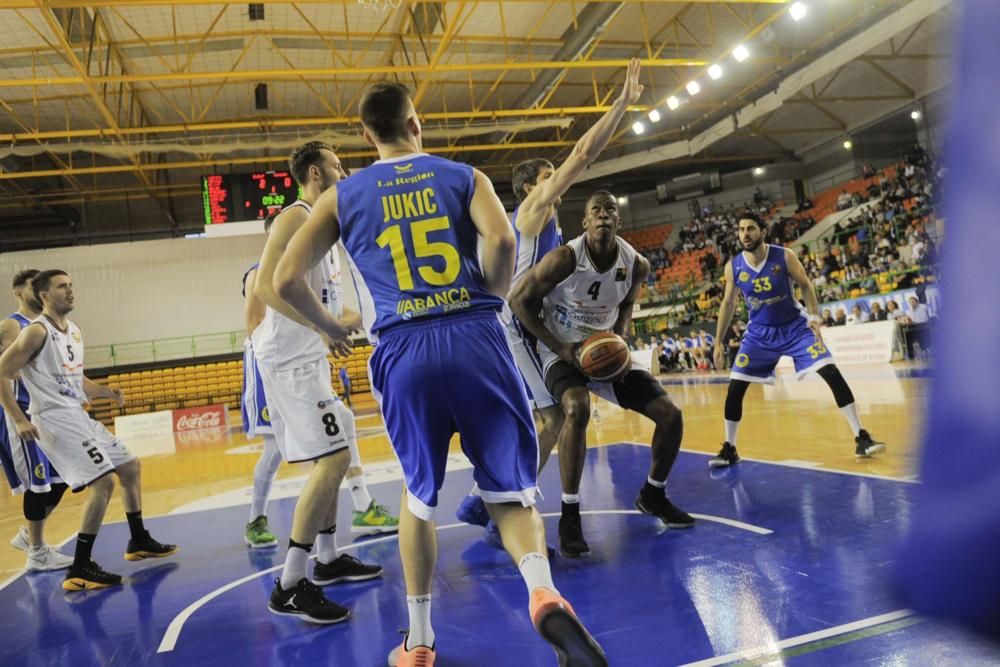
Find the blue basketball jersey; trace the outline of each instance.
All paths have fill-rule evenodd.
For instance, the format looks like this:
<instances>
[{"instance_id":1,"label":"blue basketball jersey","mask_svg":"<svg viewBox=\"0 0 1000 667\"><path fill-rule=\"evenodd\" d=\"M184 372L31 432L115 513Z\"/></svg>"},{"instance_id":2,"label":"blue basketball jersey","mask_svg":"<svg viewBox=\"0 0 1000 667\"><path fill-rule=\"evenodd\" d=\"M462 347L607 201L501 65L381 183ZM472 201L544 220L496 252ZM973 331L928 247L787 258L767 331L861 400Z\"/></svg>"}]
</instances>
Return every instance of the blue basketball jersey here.
<instances>
[{"instance_id":1,"label":"blue basketball jersey","mask_svg":"<svg viewBox=\"0 0 1000 667\"><path fill-rule=\"evenodd\" d=\"M30 398L26 386L22 380L19 379L15 381L15 397L22 410L27 412L30 402ZM8 319L14 319L20 326L22 330L29 325L31 320L16 312L8 316Z\"/></svg>"},{"instance_id":2,"label":"blue basketball jersey","mask_svg":"<svg viewBox=\"0 0 1000 667\"><path fill-rule=\"evenodd\" d=\"M514 210L513 217L514 229L517 247L515 268L513 276L512 284L517 282L520 277L536 264L549 252L563 244L563 238L555 216L546 222L538 236L523 238L516 225L519 207Z\"/></svg>"},{"instance_id":3,"label":"blue basketball jersey","mask_svg":"<svg viewBox=\"0 0 1000 667\"><path fill-rule=\"evenodd\" d=\"M742 291L748 305L750 321L758 325L775 326L785 324L797 318L804 317L804 313L795 299L792 284L788 274L785 256L785 249L781 246L767 245L767 254L763 265L755 267L749 263L744 252L739 253L732 261L733 274L736 287Z\"/></svg>"},{"instance_id":4,"label":"blue basketball jersey","mask_svg":"<svg viewBox=\"0 0 1000 667\"><path fill-rule=\"evenodd\" d=\"M371 338L391 327L420 318L432 319L480 311L499 311L504 301L487 291L479 264L477 250L478 233L468 212L474 191L474 175L471 167L439 157L418 153L402 157L379 161L337 184L338 214L342 240L354 272L362 278L375 312L362 311Z\"/></svg>"}]
</instances>

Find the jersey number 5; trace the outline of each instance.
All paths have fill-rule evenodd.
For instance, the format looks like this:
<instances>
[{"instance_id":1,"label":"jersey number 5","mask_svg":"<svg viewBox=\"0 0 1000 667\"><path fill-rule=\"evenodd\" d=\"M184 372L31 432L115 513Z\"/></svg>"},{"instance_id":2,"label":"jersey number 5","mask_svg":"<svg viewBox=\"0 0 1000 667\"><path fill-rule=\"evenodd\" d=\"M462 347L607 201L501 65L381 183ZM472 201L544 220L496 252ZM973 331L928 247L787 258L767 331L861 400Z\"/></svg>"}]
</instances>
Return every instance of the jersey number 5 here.
<instances>
[{"instance_id":1,"label":"jersey number 5","mask_svg":"<svg viewBox=\"0 0 1000 667\"><path fill-rule=\"evenodd\" d=\"M439 271L430 266L418 266L417 271L421 279L427 284L433 286L445 286L453 283L458 276L461 264L459 254L456 248L447 242L433 242L428 240L428 233L449 229L451 223L446 215L409 223L409 229L416 258L441 258L444 263L444 271ZM389 247L396 274L398 286L401 291L414 290L414 280L404 244L402 231L400 225L392 225L384 230L375 240L381 248Z\"/></svg>"}]
</instances>

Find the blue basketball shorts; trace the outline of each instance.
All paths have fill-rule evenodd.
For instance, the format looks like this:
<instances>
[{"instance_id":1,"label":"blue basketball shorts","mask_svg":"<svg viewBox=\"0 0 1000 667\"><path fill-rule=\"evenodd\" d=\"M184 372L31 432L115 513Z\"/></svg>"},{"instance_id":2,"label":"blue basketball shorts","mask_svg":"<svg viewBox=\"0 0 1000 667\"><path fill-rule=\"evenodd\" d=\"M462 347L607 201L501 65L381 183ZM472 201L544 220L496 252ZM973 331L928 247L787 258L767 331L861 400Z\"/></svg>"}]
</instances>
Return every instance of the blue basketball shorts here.
<instances>
[{"instance_id":1,"label":"blue basketball shorts","mask_svg":"<svg viewBox=\"0 0 1000 667\"><path fill-rule=\"evenodd\" d=\"M462 450L474 466L473 474L483 499L488 503L519 502L525 507L534 505L537 495L538 445L527 394L510 349L504 329L496 314L490 312L446 317L396 326L382 334L369 360L369 372L391 443L402 466L411 513L424 520L433 520L446 468L450 439L458 432Z\"/></svg>"},{"instance_id":2,"label":"blue basketball shorts","mask_svg":"<svg viewBox=\"0 0 1000 667\"><path fill-rule=\"evenodd\" d=\"M3 469L8 483L13 493L18 494L30 490L36 493L50 492L52 483L59 483L63 481L45 454L33 440L22 440L15 431L13 420L6 417L2 409L0 409L0 465ZM22 406L23 410L27 411L27 406Z\"/></svg>"},{"instance_id":3,"label":"blue basketball shorts","mask_svg":"<svg viewBox=\"0 0 1000 667\"><path fill-rule=\"evenodd\" d=\"M797 318L791 322L775 326L762 325L751 322L748 326L730 374L730 378L759 383L773 383L774 370L781 356L790 356L793 360L797 378L801 379L806 374L834 362L832 355L822 342L818 341L804 318Z\"/></svg>"},{"instance_id":4,"label":"blue basketball shorts","mask_svg":"<svg viewBox=\"0 0 1000 667\"><path fill-rule=\"evenodd\" d=\"M243 364L243 385L241 397L241 411L244 431L251 437L274 433L271 423L262 380L251 345L248 340L245 344Z\"/></svg>"}]
</instances>

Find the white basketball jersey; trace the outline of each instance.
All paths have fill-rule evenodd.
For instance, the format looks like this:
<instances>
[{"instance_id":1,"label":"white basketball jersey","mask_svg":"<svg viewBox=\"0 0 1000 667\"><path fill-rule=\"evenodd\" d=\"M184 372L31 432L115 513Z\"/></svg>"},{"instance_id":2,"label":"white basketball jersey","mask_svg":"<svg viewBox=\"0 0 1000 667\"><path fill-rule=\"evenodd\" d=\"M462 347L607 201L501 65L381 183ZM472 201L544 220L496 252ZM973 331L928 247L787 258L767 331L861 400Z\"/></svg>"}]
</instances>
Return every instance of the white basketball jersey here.
<instances>
[{"instance_id":1,"label":"white basketball jersey","mask_svg":"<svg viewBox=\"0 0 1000 667\"><path fill-rule=\"evenodd\" d=\"M34 358L21 371L21 376L29 392L31 399L29 411L34 416L51 408L79 408L88 401L83 389L84 348L80 330L73 322L67 321L66 331L59 330L46 316L43 315L32 322L44 325L46 332L45 343Z\"/></svg>"},{"instance_id":2,"label":"white basketball jersey","mask_svg":"<svg viewBox=\"0 0 1000 667\"><path fill-rule=\"evenodd\" d=\"M326 356L327 348L319 334L312 329L305 327L290 319L268 306L263 321L254 331L251 337L254 353L258 360L274 366L288 366ZM324 256L306 275L307 283L324 305L335 316L339 317L343 311L339 255L335 245ZM298 199L287 208L299 206L311 214L311 205Z\"/></svg>"},{"instance_id":3,"label":"white basketball jersey","mask_svg":"<svg viewBox=\"0 0 1000 667\"><path fill-rule=\"evenodd\" d=\"M543 324L560 340L566 342L579 342L596 333L611 331L618 318L620 304L624 300L632 286L634 268L637 254L630 244L617 237L618 253L615 262L608 270L602 273L595 269L586 247L585 236L580 236L567 244L573 251L576 258L575 272L557 285L543 300Z\"/></svg>"}]
</instances>

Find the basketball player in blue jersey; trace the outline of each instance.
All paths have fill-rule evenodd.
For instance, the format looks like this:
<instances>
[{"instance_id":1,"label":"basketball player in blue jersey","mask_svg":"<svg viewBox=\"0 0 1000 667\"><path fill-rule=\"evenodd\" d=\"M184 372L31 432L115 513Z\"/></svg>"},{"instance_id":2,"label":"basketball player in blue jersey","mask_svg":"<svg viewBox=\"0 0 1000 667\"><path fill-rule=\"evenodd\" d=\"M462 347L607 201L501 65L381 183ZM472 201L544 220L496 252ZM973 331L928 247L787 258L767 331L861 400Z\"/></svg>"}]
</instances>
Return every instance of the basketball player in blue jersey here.
<instances>
[{"instance_id":1,"label":"basketball player in blue jersey","mask_svg":"<svg viewBox=\"0 0 1000 667\"><path fill-rule=\"evenodd\" d=\"M750 383L772 383L776 366L781 356L792 356L798 378L814 371L830 386L838 406L848 421L855 436L855 457L866 458L885 449L885 445L875 441L862 427L854 396L822 340L818 301L812 283L794 252L781 246L764 243L765 226L758 215L746 211L739 220L737 232L742 250L725 267L725 292L719 312L714 348L715 368L724 368L725 354L724 339L736 306L737 291L741 291L746 299L750 319L731 371L724 411L726 439L718 455L708 461L711 467L724 467L740 461L736 448L737 431L742 417L742 402ZM793 284L801 290L806 306L804 311L795 298Z\"/></svg>"},{"instance_id":2,"label":"basketball player in blue jersey","mask_svg":"<svg viewBox=\"0 0 1000 667\"><path fill-rule=\"evenodd\" d=\"M339 489L353 458L351 442L355 437L354 416L333 390L328 351L343 356L350 354L349 340L333 342L323 337L313 326L276 294L273 288L273 273L291 238L304 223L314 204L322 193L347 175L332 148L320 142L309 142L292 152L289 172L302 189L302 197L281 211L271 225L252 290L267 307L262 321L252 332L251 343L266 395L269 414L278 450L287 462L313 462L312 471L296 503L285 562L267 607L276 615L295 616L312 623L331 624L348 620L349 610L328 600L320 587L330 584L371 579L382 576L382 566L362 563L351 555L338 553L335 534ZM342 308L339 261L336 249L331 247L309 272L307 287L332 319L349 331L360 326L360 315ZM312 578L307 578L308 555L315 543L318 553Z\"/></svg>"},{"instance_id":3,"label":"basketball player in blue jersey","mask_svg":"<svg viewBox=\"0 0 1000 667\"><path fill-rule=\"evenodd\" d=\"M21 527L10 543L17 549L27 552L26 572L69 568L73 559L59 552L44 542L44 521L60 501L67 487L33 439L23 440L18 437L11 421L9 426L4 411L0 406L0 460L13 494L23 494L23 514L28 525ZM39 272L33 268L19 272L14 277L12 287L19 309L0 322L0 354L16 339L22 329L41 315L42 308L32 292L30 282ZM15 398L21 410L27 414L30 398L23 381L18 379L15 384Z\"/></svg>"},{"instance_id":4,"label":"basketball player in blue jersey","mask_svg":"<svg viewBox=\"0 0 1000 667\"><path fill-rule=\"evenodd\" d=\"M266 511L270 491L281 459L270 420L263 383L255 358L250 338L266 316L266 305L253 293L258 264L254 264L243 276L244 311L248 337L245 343L243 389L241 397L241 408L244 431L251 438L260 435L263 441L263 449L254 470L250 517L245 529L245 540L250 548L265 548L277 545L277 539L269 529ZM398 527L398 520L374 500L369 493L360 462L356 434L349 437L352 460L346 478L354 506L351 528L351 534L372 534L394 532ZM272 213L265 220L264 226L266 238L277 213Z\"/></svg>"},{"instance_id":5,"label":"basketball player in blue jersey","mask_svg":"<svg viewBox=\"0 0 1000 667\"><path fill-rule=\"evenodd\" d=\"M564 163L556 168L547 160L540 158L527 160L514 167L512 186L518 202L513 217L517 247L515 269L511 284L513 288L525 274L547 254L562 244L562 237L555 214L563 196L581 174L604 150L629 106L637 102L643 90L639 80L641 69L638 59L631 59L623 89L610 108L579 140ZM555 444L563 422L562 408L551 396L546 388L534 338L505 306L503 313L507 332L517 365L528 389L538 429L539 451L539 471L544 467ZM456 514L464 522L484 525L488 519L482 499L474 491L463 502ZM497 536L494 523L487 527L492 535Z\"/></svg>"},{"instance_id":6,"label":"basketball player in blue jersey","mask_svg":"<svg viewBox=\"0 0 1000 667\"><path fill-rule=\"evenodd\" d=\"M578 357L581 342L595 333L610 331L624 338L628 331L635 298L649 271L649 262L616 234L621 225L615 196L606 191L597 191L588 200L582 236L550 253L536 265L511 292L509 305L524 327L536 338L547 389L560 404L566 416L558 438L560 474L562 485L562 510L559 524L560 552L567 558L583 557L591 552L582 532L579 497L586 452L586 431L591 415L590 390L624 408L643 414L657 424L651 445L652 457L648 477L635 504L640 511L656 517L671 528L691 527L695 521L665 498L666 481L680 447L683 431L682 412L670 401L659 382L647 371L633 365L621 378L610 382L593 382L583 373Z\"/></svg>"},{"instance_id":7,"label":"basketball player in blue jersey","mask_svg":"<svg viewBox=\"0 0 1000 667\"><path fill-rule=\"evenodd\" d=\"M538 447L529 402L498 316L513 273L515 244L512 229L489 180L474 168L421 152L421 127L407 89L393 82L374 85L361 100L360 113L366 139L377 147L380 160L325 192L305 225L292 240L275 276L277 290L309 321L333 340L344 340L350 331L324 308L303 277L341 239L363 296L363 320L375 347L369 363L370 375L392 445L402 465L405 482L399 540L406 584L409 629L404 641L389 654L389 665L431 667L437 652L431 620L431 586L437 551L434 517L452 435L458 432L483 499L527 585L530 597L529 612L537 631L552 644L564 666L607 665L605 655L554 587L545 548L544 527L535 506ZM482 254L476 251L481 236Z\"/></svg>"}]
</instances>

